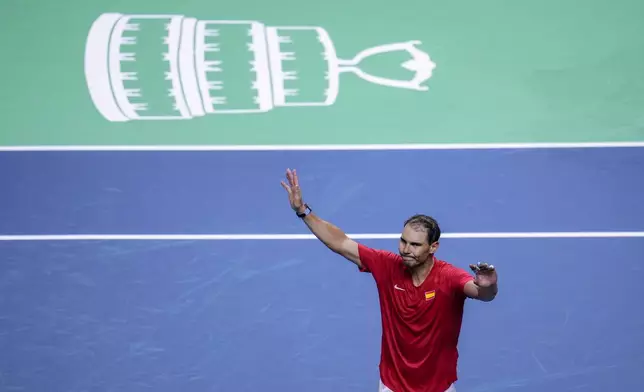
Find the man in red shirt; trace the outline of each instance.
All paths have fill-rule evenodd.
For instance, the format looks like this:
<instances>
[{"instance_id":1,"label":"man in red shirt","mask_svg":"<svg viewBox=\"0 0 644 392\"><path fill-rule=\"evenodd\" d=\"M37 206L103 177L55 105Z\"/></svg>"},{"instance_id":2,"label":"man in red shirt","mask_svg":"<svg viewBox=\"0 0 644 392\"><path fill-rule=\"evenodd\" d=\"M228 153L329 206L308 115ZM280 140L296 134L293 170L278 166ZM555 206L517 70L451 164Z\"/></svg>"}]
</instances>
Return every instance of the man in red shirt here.
<instances>
[{"instance_id":1,"label":"man in red shirt","mask_svg":"<svg viewBox=\"0 0 644 392\"><path fill-rule=\"evenodd\" d=\"M406 220L399 242L398 254L389 251L372 249L351 239L337 227L319 218L303 201L296 171L287 169L288 184L280 182L288 194L291 206L315 236L331 250L356 264L360 271L371 273L376 283L379 295L382 325L382 343L380 363L380 392L454 392L457 378L458 343L465 299L470 298L485 301L492 301L497 293L497 276L494 266L479 263L470 266L476 276L435 257L439 245L440 229L434 218L424 215L416 215Z\"/></svg>"}]
</instances>

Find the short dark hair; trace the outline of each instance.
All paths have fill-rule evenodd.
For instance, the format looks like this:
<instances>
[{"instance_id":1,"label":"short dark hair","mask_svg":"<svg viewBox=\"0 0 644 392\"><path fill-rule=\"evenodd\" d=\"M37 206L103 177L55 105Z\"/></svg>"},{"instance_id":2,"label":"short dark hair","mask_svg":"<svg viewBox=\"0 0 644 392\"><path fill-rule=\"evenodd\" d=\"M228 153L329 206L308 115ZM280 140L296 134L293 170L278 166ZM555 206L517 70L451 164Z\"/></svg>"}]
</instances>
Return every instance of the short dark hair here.
<instances>
[{"instance_id":1,"label":"short dark hair","mask_svg":"<svg viewBox=\"0 0 644 392\"><path fill-rule=\"evenodd\" d=\"M421 214L417 214L412 216L405 221L404 226L409 225L413 227L421 227L427 231L428 243L431 244L439 240L441 235L441 231L437 221L433 217Z\"/></svg>"}]
</instances>

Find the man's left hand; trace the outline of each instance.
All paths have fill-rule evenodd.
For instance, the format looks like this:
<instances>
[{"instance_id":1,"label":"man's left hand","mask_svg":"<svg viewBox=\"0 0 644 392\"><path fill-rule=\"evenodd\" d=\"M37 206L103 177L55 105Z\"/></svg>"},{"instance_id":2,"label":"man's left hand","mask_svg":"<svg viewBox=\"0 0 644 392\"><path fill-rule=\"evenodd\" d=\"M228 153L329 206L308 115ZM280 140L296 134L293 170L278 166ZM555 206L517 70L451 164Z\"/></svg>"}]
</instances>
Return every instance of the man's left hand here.
<instances>
[{"instance_id":1,"label":"man's left hand","mask_svg":"<svg viewBox=\"0 0 644 392\"><path fill-rule=\"evenodd\" d=\"M479 262L475 265L471 263L470 268L476 274L475 283L480 287L489 287L493 286L497 284L497 275L495 267L486 263Z\"/></svg>"}]
</instances>

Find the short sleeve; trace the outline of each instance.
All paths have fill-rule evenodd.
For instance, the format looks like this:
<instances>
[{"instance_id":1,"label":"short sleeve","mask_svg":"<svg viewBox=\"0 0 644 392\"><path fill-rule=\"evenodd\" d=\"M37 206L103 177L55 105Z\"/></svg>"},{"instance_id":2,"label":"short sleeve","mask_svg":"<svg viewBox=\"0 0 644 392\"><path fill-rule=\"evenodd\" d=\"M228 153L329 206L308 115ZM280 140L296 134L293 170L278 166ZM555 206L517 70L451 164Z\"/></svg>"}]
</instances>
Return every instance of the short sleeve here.
<instances>
[{"instance_id":1,"label":"short sleeve","mask_svg":"<svg viewBox=\"0 0 644 392\"><path fill-rule=\"evenodd\" d=\"M444 268L445 277L450 287L451 288L459 292L463 292L465 284L470 281L474 280L474 277L470 273L463 269L450 264L446 264Z\"/></svg>"},{"instance_id":2,"label":"short sleeve","mask_svg":"<svg viewBox=\"0 0 644 392\"><path fill-rule=\"evenodd\" d=\"M368 247L362 244L358 244L359 256L362 267L359 268L360 271L370 273L376 276L380 276L389 271L391 266L397 261L396 256L394 253L388 251L375 249Z\"/></svg>"}]
</instances>

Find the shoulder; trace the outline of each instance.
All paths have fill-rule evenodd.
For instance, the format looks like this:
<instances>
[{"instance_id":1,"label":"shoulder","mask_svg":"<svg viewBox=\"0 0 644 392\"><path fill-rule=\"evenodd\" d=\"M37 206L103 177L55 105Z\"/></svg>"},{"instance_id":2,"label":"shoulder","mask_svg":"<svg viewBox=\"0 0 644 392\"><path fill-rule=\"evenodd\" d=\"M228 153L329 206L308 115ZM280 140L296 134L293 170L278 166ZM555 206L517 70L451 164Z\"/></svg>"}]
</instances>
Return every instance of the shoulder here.
<instances>
[{"instance_id":1,"label":"shoulder","mask_svg":"<svg viewBox=\"0 0 644 392\"><path fill-rule=\"evenodd\" d=\"M366 257L376 257L392 259L397 259L395 260L401 259L400 255L388 250L370 247L364 244L360 243L358 245L359 252Z\"/></svg>"},{"instance_id":2,"label":"shoulder","mask_svg":"<svg viewBox=\"0 0 644 392\"><path fill-rule=\"evenodd\" d=\"M394 252L382 249L373 248L363 244L358 244L358 249L361 266L360 270L364 272L372 272L375 270L381 270L387 267L401 262L402 258Z\"/></svg>"},{"instance_id":3,"label":"shoulder","mask_svg":"<svg viewBox=\"0 0 644 392\"><path fill-rule=\"evenodd\" d=\"M446 261L437 259L434 266L438 268L440 283L446 288L462 291L467 283L468 282L473 280L474 276L464 269Z\"/></svg>"}]
</instances>

